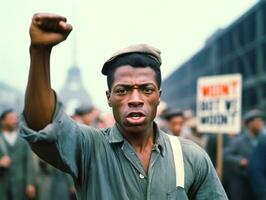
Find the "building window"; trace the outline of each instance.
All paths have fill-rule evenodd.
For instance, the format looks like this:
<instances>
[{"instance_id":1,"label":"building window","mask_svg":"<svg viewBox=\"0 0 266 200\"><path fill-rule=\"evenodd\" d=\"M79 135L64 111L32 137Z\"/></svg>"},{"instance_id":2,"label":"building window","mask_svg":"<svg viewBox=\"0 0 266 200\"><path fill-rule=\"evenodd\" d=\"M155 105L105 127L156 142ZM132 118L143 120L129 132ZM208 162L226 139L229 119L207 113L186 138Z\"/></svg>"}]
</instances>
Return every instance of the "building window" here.
<instances>
[{"instance_id":1,"label":"building window","mask_svg":"<svg viewBox=\"0 0 266 200\"><path fill-rule=\"evenodd\" d=\"M248 66L250 74L248 75L251 76L255 76L257 73L257 62L256 58L255 49L253 50L248 54L247 59Z\"/></svg>"},{"instance_id":2,"label":"building window","mask_svg":"<svg viewBox=\"0 0 266 200\"><path fill-rule=\"evenodd\" d=\"M262 90L263 98L266 99L266 82L265 82L261 85L262 89L261 87Z\"/></svg>"},{"instance_id":3,"label":"building window","mask_svg":"<svg viewBox=\"0 0 266 200\"><path fill-rule=\"evenodd\" d=\"M257 106L258 101L257 97L256 88L254 87L250 87L245 89L244 88L243 95L243 99L242 99L244 110L248 110L253 108Z\"/></svg>"},{"instance_id":4,"label":"building window","mask_svg":"<svg viewBox=\"0 0 266 200\"><path fill-rule=\"evenodd\" d=\"M263 48L263 71L266 72L266 46L264 43ZM265 26L266 28L266 25Z\"/></svg>"}]
</instances>

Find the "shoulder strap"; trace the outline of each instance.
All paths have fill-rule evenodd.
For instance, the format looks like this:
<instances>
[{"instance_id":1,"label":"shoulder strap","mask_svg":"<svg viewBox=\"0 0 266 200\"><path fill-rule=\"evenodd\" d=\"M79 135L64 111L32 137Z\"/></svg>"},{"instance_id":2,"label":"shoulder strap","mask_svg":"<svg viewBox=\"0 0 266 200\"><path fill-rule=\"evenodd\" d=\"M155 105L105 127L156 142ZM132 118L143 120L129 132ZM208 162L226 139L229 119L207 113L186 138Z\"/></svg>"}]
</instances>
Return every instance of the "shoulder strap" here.
<instances>
[{"instance_id":1,"label":"shoulder strap","mask_svg":"<svg viewBox=\"0 0 266 200\"><path fill-rule=\"evenodd\" d=\"M4 155L7 155L8 153L8 151L4 140L2 135L0 135L0 149Z\"/></svg>"},{"instance_id":2,"label":"shoulder strap","mask_svg":"<svg viewBox=\"0 0 266 200\"><path fill-rule=\"evenodd\" d=\"M184 166L183 155L181 145L178 137L176 136L169 135L167 134L168 138L169 137L173 153L174 159L175 168L176 180L176 187L179 187L184 188Z\"/></svg>"}]
</instances>

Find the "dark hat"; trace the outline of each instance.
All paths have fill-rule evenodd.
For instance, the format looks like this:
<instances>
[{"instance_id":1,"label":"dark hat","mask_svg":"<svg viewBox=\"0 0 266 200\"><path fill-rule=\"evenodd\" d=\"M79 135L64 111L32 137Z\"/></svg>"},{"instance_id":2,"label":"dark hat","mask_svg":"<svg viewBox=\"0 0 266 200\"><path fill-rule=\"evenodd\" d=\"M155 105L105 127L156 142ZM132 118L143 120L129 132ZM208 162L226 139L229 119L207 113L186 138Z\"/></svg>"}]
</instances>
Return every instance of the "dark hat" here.
<instances>
[{"instance_id":1,"label":"dark hat","mask_svg":"<svg viewBox=\"0 0 266 200\"><path fill-rule=\"evenodd\" d=\"M81 105L81 106L75 109L75 115L78 115L79 116L87 114L92 112L93 111L93 107L88 105Z\"/></svg>"},{"instance_id":2,"label":"dark hat","mask_svg":"<svg viewBox=\"0 0 266 200\"><path fill-rule=\"evenodd\" d=\"M160 50L149 45L145 44L134 44L136 45L131 45L125 48L118 51L111 56L104 64L102 70L102 74L107 75L108 70L108 66L117 58L123 55L128 54L136 53L145 54L153 59L160 65L161 65L161 58L160 54L161 54Z\"/></svg>"},{"instance_id":3,"label":"dark hat","mask_svg":"<svg viewBox=\"0 0 266 200\"><path fill-rule=\"evenodd\" d=\"M169 108L167 109L161 114L161 118L166 119L164 120L169 120L173 117L177 117L178 116L183 117L184 115L182 110L178 109Z\"/></svg>"},{"instance_id":4,"label":"dark hat","mask_svg":"<svg viewBox=\"0 0 266 200\"><path fill-rule=\"evenodd\" d=\"M257 109L252 109L254 110L251 110L246 113L245 114L243 118L243 119L246 124L253 120L253 119L258 118L263 118L264 116L262 112L263 111L261 111Z\"/></svg>"},{"instance_id":5,"label":"dark hat","mask_svg":"<svg viewBox=\"0 0 266 200\"><path fill-rule=\"evenodd\" d=\"M3 110L0 116L0 120L4 120L4 119L9 113L14 112L14 110L10 108L7 109L4 110L4 112Z\"/></svg>"}]
</instances>

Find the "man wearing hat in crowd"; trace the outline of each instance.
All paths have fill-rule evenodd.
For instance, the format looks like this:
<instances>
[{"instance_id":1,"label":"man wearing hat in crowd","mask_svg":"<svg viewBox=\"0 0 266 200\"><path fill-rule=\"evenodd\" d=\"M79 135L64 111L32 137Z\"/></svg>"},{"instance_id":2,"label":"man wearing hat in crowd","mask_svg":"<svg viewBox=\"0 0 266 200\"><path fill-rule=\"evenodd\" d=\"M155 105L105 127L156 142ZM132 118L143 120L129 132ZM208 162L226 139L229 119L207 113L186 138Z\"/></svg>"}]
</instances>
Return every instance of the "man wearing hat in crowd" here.
<instances>
[{"instance_id":1,"label":"man wearing hat in crowd","mask_svg":"<svg viewBox=\"0 0 266 200\"><path fill-rule=\"evenodd\" d=\"M97 200L145 200L190 199L223 200L227 198L213 167L206 153L189 141L179 140L176 136L171 138L162 132L154 122L157 106L160 101L160 92L161 77L160 68L161 62L160 51L148 45L133 45L116 53L103 66L102 73L107 76L108 89L106 93L108 104L112 109L116 123L112 128L102 129L97 129L81 125L70 119L63 111L62 107L50 85L49 60L52 47L66 39L72 28L70 24L66 24L66 18L57 15L41 13L34 15L30 28L31 42L30 51L31 61L29 79L26 93L24 113L22 119L21 134L30 144L33 150L44 160L56 167L72 175L76 187L78 199L86 200L90 199Z\"/></svg>"},{"instance_id":2,"label":"man wearing hat in crowd","mask_svg":"<svg viewBox=\"0 0 266 200\"><path fill-rule=\"evenodd\" d=\"M225 165L229 165L232 166L232 175L229 187L230 191L229 192L230 199L235 200L247 200L254 199L249 181L248 174L248 170L249 160L252 152L257 145L259 139L263 134L263 118L262 120L263 115L260 110L255 109L247 112L243 117L246 128L245 128L244 132L237 137L232 140L229 145L225 148L224 153L224 159Z\"/></svg>"},{"instance_id":3,"label":"man wearing hat in crowd","mask_svg":"<svg viewBox=\"0 0 266 200\"><path fill-rule=\"evenodd\" d=\"M93 110L94 110L92 106L86 105L83 105L79 106L79 107L75 109L74 118L77 121L81 123L86 125L91 126L94 120Z\"/></svg>"},{"instance_id":4,"label":"man wearing hat in crowd","mask_svg":"<svg viewBox=\"0 0 266 200\"><path fill-rule=\"evenodd\" d=\"M175 136L180 136L181 134L184 121L184 119L183 112L181 110L172 108L168 108L162 113L161 117L164 119L168 122L168 127L171 134Z\"/></svg>"}]
</instances>

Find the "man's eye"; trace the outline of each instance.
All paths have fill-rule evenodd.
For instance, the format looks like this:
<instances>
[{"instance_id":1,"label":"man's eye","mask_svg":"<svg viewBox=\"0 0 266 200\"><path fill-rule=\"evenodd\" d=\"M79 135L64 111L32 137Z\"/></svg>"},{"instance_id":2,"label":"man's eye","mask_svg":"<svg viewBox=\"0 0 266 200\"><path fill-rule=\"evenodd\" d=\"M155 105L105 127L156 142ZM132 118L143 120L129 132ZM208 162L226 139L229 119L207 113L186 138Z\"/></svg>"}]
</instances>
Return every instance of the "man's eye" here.
<instances>
[{"instance_id":1,"label":"man's eye","mask_svg":"<svg viewBox=\"0 0 266 200\"><path fill-rule=\"evenodd\" d=\"M118 95L122 95L126 94L127 90L125 89L117 89L116 92Z\"/></svg>"},{"instance_id":2,"label":"man's eye","mask_svg":"<svg viewBox=\"0 0 266 200\"><path fill-rule=\"evenodd\" d=\"M151 94L153 91L153 89L149 88L145 88L144 87L143 92L147 94Z\"/></svg>"}]
</instances>

